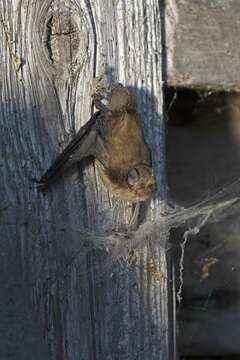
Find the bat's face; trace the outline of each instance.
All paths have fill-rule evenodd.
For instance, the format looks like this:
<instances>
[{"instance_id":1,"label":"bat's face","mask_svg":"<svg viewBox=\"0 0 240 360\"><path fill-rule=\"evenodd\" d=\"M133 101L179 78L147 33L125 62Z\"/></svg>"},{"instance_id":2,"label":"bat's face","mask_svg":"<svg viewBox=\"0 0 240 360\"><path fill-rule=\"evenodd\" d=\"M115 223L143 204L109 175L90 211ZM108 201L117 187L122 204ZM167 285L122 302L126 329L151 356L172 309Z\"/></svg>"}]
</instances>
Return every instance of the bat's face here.
<instances>
[{"instance_id":1,"label":"bat's face","mask_svg":"<svg viewBox=\"0 0 240 360\"><path fill-rule=\"evenodd\" d=\"M81 128L76 136L41 179L39 182L46 186L58 178L62 173L68 169L74 164L79 162L85 158L94 157L99 170L99 174L106 188L117 197L127 201L134 202L145 201L153 195L155 188L155 182L152 170L150 158L150 151L144 140L143 133L139 116L137 112L137 106L135 96L131 93L129 89L118 84L105 99L109 102L107 106L100 101L105 97L96 94L94 102L99 111L95 113L87 123ZM129 142L129 146L125 145Z\"/></svg>"},{"instance_id":2,"label":"bat's face","mask_svg":"<svg viewBox=\"0 0 240 360\"><path fill-rule=\"evenodd\" d=\"M153 194L155 190L155 180L153 175L153 171L151 167L146 165L138 165L131 169L130 169L127 175L127 179L126 179L129 190L131 193L132 201L143 201L151 197Z\"/></svg>"},{"instance_id":3,"label":"bat's face","mask_svg":"<svg viewBox=\"0 0 240 360\"><path fill-rule=\"evenodd\" d=\"M105 168L99 161L96 161L100 176L103 182L109 191L117 197L127 201L134 202L139 202L144 201L152 197L155 190L155 180L153 174L152 168L147 165L137 165L131 168L127 172L123 171L122 176L119 176L119 171L114 173Z\"/></svg>"}]
</instances>

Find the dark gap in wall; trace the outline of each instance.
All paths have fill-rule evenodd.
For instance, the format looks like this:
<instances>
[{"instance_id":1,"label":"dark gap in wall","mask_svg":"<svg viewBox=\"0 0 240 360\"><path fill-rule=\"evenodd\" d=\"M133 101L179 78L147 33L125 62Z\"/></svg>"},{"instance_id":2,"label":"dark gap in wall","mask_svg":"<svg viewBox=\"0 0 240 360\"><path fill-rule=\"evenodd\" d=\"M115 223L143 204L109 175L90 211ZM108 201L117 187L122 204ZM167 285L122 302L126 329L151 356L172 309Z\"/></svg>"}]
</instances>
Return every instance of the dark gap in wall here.
<instances>
[{"instance_id":1,"label":"dark gap in wall","mask_svg":"<svg viewBox=\"0 0 240 360\"><path fill-rule=\"evenodd\" d=\"M236 93L218 92L219 93L177 89L166 89L165 107L168 120L167 143L167 167L170 192L174 199L181 204L187 205L193 202L207 198L213 192L239 178L240 170L240 94Z\"/></svg>"},{"instance_id":2,"label":"dark gap in wall","mask_svg":"<svg viewBox=\"0 0 240 360\"><path fill-rule=\"evenodd\" d=\"M240 232L239 211L213 224L209 224L202 228L199 234L189 237L184 250L182 300L177 309L177 342L178 352L181 359L240 359ZM177 89L167 88L165 94L165 109L167 117L167 168L170 198L179 205L187 207L206 199L240 178L240 94L228 92L197 91L186 89ZM176 293L179 289L180 283L180 271L181 245L186 227L180 227L171 231L172 255L176 276Z\"/></svg>"}]
</instances>

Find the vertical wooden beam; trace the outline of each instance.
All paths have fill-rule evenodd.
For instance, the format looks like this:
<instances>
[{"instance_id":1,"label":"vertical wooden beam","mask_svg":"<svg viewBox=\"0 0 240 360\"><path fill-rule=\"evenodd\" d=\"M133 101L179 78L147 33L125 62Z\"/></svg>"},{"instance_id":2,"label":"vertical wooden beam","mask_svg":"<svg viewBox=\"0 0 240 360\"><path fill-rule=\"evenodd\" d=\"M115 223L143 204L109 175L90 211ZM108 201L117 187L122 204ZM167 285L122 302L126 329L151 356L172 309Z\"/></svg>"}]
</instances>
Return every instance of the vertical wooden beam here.
<instances>
[{"instance_id":1,"label":"vertical wooden beam","mask_svg":"<svg viewBox=\"0 0 240 360\"><path fill-rule=\"evenodd\" d=\"M166 191L162 86L162 74L161 3L154 0L132 1L127 5L125 1L104 0L51 1L13 0L6 2L1 0L2 21L0 50L2 55L1 70L2 77L1 86L1 153L3 158L1 196L4 206L2 230L5 240L18 248L25 280L29 287L33 304L43 324L53 359L85 359L90 360L123 359L171 359L170 339L168 277L165 246L168 234L163 225L161 232L153 227L164 209ZM37 191L33 179L38 178L83 123L87 121L91 113L91 95L93 79L104 72L132 88L137 94L147 140L151 148L158 187L155 199L145 206L141 230L126 239L125 234L130 222L132 207L111 197L101 183L93 165L73 173L44 195Z\"/></svg>"}]
</instances>

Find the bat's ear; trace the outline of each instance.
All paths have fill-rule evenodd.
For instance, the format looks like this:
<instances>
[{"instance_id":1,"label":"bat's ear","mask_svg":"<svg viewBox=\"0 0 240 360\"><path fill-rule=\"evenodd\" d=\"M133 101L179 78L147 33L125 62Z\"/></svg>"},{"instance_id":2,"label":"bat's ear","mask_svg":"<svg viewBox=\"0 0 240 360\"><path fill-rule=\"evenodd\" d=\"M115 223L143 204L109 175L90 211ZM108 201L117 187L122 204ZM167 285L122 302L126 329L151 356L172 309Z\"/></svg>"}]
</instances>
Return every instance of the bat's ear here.
<instances>
[{"instance_id":1,"label":"bat's ear","mask_svg":"<svg viewBox=\"0 0 240 360\"><path fill-rule=\"evenodd\" d=\"M128 173L127 177L127 181L130 186L133 186L139 181L140 175L137 169L136 168L132 168Z\"/></svg>"}]
</instances>

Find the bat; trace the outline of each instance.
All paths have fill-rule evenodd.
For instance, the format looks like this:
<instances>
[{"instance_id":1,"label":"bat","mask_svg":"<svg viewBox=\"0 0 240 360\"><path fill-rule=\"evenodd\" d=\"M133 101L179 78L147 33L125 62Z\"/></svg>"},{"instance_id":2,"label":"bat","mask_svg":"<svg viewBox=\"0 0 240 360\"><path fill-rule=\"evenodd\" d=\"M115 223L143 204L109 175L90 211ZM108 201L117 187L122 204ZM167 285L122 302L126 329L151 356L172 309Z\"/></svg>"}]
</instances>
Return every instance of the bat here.
<instances>
[{"instance_id":1,"label":"bat","mask_svg":"<svg viewBox=\"0 0 240 360\"><path fill-rule=\"evenodd\" d=\"M102 181L105 186L114 196L134 203L144 201L153 195L155 188L155 180L151 164L151 157L149 148L144 139L140 118L138 113L136 100L133 94L129 89L119 84L113 87L107 97L108 102L106 106L102 101L103 97L99 95L94 95L93 100L97 110L90 119L79 131L74 138L65 149L57 158L52 165L40 179L39 184L42 189L45 189L56 181L60 179L67 170L83 160L91 157L95 159L95 163Z\"/></svg>"}]
</instances>

